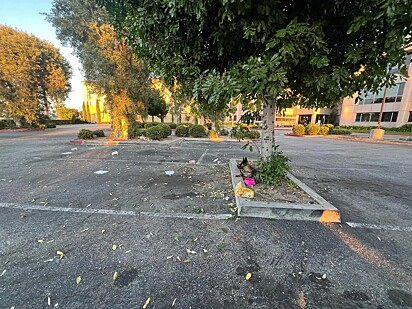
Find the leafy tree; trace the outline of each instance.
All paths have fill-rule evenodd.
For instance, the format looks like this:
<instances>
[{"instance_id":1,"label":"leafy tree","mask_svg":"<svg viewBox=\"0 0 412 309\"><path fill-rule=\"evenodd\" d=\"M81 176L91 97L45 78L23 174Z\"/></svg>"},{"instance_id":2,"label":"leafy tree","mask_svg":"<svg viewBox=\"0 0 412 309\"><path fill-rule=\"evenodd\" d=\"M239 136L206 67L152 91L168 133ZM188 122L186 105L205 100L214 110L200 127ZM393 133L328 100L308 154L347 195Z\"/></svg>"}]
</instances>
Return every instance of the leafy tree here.
<instances>
[{"instance_id":1,"label":"leafy tree","mask_svg":"<svg viewBox=\"0 0 412 309\"><path fill-rule=\"evenodd\" d=\"M77 109L73 108L68 108L63 104L59 104L56 109L57 117L62 120L74 120L78 118L79 118L79 113Z\"/></svg>"},{"instance_id":2,"label":"leafy tree","mask_svg":"<svg viewBox=\"0 0 412 309\"><path fill-rule=\"evenodd\" d=\"M50 14L46 14L48 20L57 30L57 36L64 44L72 46L82 65L85 77L106 95L106 101L111 115L113 131L116 137L127 138L128 127L132 125L138 114L144 113L143 97L145 90L148 86L148 72L143 64L135 55L131 49L124 44L124 39L117 35L113 27L108 24L108 16L105 10L97 5L94 0L54 0Z\"/></svg>"},{"instance_id":3,"label":"leafy tree","mask_svg":"<svg viewBox=\"0 0 412 309\"><path fill-rule=\"evenodd\" d=\"M362 89L376 90L384 84L394 83L394 77L388 73L388 67L398 66L401 72L405 73L405 56L404 47L412 43L412 18L410 1L383 0L379 1L319 1L315 0L297 1L238 0L230 1L190 0L157 0L147 1L125 0L121 1L99 0L109 11L116 26L124 32L130 45L142 59L151 65L156 74L165 79L177 78L182 84L193 85L194 95L219 109L232 97L239 95L247 102L253 101L264 113L261 151L262 159L267 160L274 151L274 120L277 107L281 108L297 104L307 107L331 106L342 96L350 95Z\"/></svg>"},{"instance_id":4,"label":"leafy tree","mask_svg":"<svg viewBox=\"0 0 412 309\"><path fill-rule=\"evenodd\" d=\"M164 122L164 119L168 112L168 106L167 106L165 101L157 90L148 89L147 92L145 99L145 104L146 110L148 115L152 117L152 121L153 123L154 119L155 116L161 119L161 122Z\"/></svg>"},{"instance_id":5,"label":"leafy tree","mask_svg":"<svg viewBox=\"0 0 412 309\"><path fill-rule=\"evenodd\" d=\"M47 117L49 111L49 107L51 103L57 104L63 101L67 96L71 89L69 82L71 75L71 67L54 46L33 36L6 26L0 25L0 107L5 110L8 114L14 118L17 124L21 124L22 119L29 123L36 122L41 114L45 113Z\"/></svg>"}]
</instances>

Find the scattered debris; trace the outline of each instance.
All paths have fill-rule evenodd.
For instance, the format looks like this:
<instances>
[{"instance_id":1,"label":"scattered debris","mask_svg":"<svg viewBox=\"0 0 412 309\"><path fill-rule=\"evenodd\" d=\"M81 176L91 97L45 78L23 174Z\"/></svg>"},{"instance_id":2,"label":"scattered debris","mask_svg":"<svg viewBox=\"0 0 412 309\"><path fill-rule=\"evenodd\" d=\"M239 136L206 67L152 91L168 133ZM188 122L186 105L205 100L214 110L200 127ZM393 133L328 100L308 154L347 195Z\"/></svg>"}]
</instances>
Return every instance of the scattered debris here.
<instances>
[{"instance_id":1,"label":"scattered debris","mask_svg":"<svg viewBox=\"0 0 412 309\"><path fill-rule=\"evenodd\" d=\"M100 232L103 234L107 231L104 229Z\"/></svg>"},{"instance_id":2,"label":"scattered debris","mask_svg":"<svg viewBox=\"0 0 412 309\"><path fill-rule=\"evenodd\" d=\"M76 284L79 285L80 284L82 280L81 276L77 276L76 279Z\"/></svg>"},{"instance_id":3,"label":"scattered debris","mask_svg":"<svg viewBox=\"0 0 412 309\"><path fill-rule=\"evenodd\" d=\"M172 170L167 170L169 171L165 171L165 174L169 176L172 176L175 172Z\"/></svg>"},{"instance_id":4,"label":"scattered debris","mask_svg":"<svg viewBox=\"0 0 412 309\"><path fill-rule=\"evenodd\" d=\"M118 273L116 270L113 275L113 281L116 281L118 277Z\"/></svg>"},{"instance_id":5,"label":"scattered debris","mask_svg":"<svg viewBox=\"0 0 412 309\"><path fill-rule=\"evenodd\" d=\"M48 306L51 306L51 298L49 295L47 301Z\"/></svg>"},{"instance_id":6,"label":"scattered debris","mask_svg":"<svg viewBox=\"0 0 412 309\"><path fill-rule=\"evenodd\" d=\"M185 259L187 260L184 260L185 265L186 264L191 262L191 260L189 259Z\"/></svg>"},{"instance_id":7,"label":"scattered debris","mask_svg":"<svg viewBox=\"0 0 412 309\"><path fill-rule=\"evenodd\" d=\"M186 249L187 253L190 254L196 254L196 252L189 249Z\"/></svg>"},{"instance_id":8,"label":"scattered debris","mask_svg":"<svg viewBox=\"0 0 412 309\"><path fill-rule=\"evenodd\" d=\"M45 241L41 239L38 239L37 242L39 243L43 243Z\"/></svg>"},{"instance_id":9,"label":"scattered debris","mask_svg":"<svg viewBox=\"0 0 412 309\"><path fill-rule=\"evenodd\" d=\"M112 249L114 252L117 248L117 245L114 244L112 247Z\"/></svg>"},{"instance_id":10,"label":"scattered debris","mask_svg":"<svg viewBox=\"0 0 412 309\"><path fill-rule=\"evenodd\" d=\"M215 162L216 162L220 159L217 158L212 161Z\"/></svg>"},{"instance_id":11,"label":"scattered debris","mask_svg":"<svg viewBox=\"0 0 412 309\"><path fill-rule=\"evenodd\" d=\"M63 257L66 255L61 251L57 251L56 254L59 255L60 260L64 258Z\"/></svg>"},{"instance_id":12,"label":"scattered debris","mask_svg":"<svg viewBox=\"0 0 412 309\"><path fill-rule=\"evenodd\" d=\"M204 253L207 253L209 251L206 249L202 249Z\"/></svg>"},{"instance_id":13,"label":"scattered debris","mask_svg":"<svg viewBox=\"0 0 412 309\"><path fill-rule=\"evenodd\" d=\"M234 236L233 238L236 242L237 241L239 240L238 236Z\"/></svg>"},{"instance_id":14,"label":"scattered debris","mask_svg":"<svg viewBox=\"0 0 412 309\"><path fill-rule=\"evenodd\" d=\"M147 308L150 302L151 298L149 297L146 301L142 308L145 309Z\"/></svg>"},{"instance_id":15,"label":"scattered debris","mask_svg":"<svg viewBox=\"0 0 412 309\"><path fill-rule=\"evenodd\" d=\"M195 164L196 162L196 160L189 160L189 164Z\"/></svg>"},{"instance_id":16,"label":"scattered debris","mask_svg":"<svg viewBox=\"0 0 412 309\"><path fill-rule=\"evenodd\" d=\"M89 230L89 228L85 228L87 229L84 229L80 232L84 232Z\"/></svg>"},{"instance_id":17,"label":"scattered debris","mask_svg":"<svg viewBox=\"0 0 412 309\"><path fill-rule=\"evenodd\" d=\"M71 152L64 152L66 153L62 153L62 155L69 155L73 153Z\"/></svg>"},{"instance_id":18,"label":"scattered debris","mask_svg":"<svg viewBox=\"0 0 412 309\"><path fill-rule=\"evenodd\" d=\"M5 271L4 269L0 275L1 278L4 274L5 274L7 270L5 268Z\"/></svg>"},{"instance_id":19,"label":"scattered debris","mask_svg":"<svg viewBox=\"0 0 412 309\"><path fill-rule=\"evenodd\" d=\"M175 298L172 303L172 307L175 305L177 298Z\"/></svg>"},{"instance_id":20,"label":"scattered debris","mask_svg":"<svg viewBox=\"0 0 412 309\"><path fill-rule=\"evenodd\" d=\"M246 280L249 280L252 276L252 274L251 273L247 273L245 277Z\"/></svg>"},{"instance_id":21,"label":"scattered debris","mask_svg":"<svg viewBox=\"0 0 412 309\"><path fill-rule=\"evenodd\" d=\"M117 155L118 155L118 151L113 151L112 154L112 156Z\"/></svg>"},{"instance_id":22,"label":"scattered debris","mask_svg":"<svg viewBox=\"0 0 412 309\"><path fill-rule=\"evenodd\" d=\"M108 173L110 171L104 170L97 170L99 171L95 171L94 173L100 175Z\"/></svg>"},{"instance_id":23,"label":"scattered debris","mask_svg":"<svg viewBox=\"0 0 412 309\"><path fill-rule=\"evenodd\" d=\"M77 149L79 148L75 147L70 149L73 151L79 150Z\"/></svg>"}]
</instances>

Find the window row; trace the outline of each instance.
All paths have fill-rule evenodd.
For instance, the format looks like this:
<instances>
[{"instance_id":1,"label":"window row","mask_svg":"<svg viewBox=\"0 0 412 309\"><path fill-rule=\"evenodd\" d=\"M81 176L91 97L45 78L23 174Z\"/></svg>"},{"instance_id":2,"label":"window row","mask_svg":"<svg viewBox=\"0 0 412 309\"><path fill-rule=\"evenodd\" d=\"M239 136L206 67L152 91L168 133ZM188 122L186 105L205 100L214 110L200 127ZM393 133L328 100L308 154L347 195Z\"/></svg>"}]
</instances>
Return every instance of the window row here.
<instances>
[{"instance_id":1,"label":"window row","mask_svg":"<svg viewBox=\"0 0 412 309\"><path fill-rule=\"evenodd\" d=\"M369 91L367 92L361 92L359 95L359 99L358 104L377 104L382 103L383 99L384 92L384 88L381 88L377 94L375 94ZM399 83L394 85L394 86L387 88L387 92L385 102L390 103L397 102L401 102L402 100L402 96L404 91L405 83L403 82L404 83Z\"/></svg>"},{"instance_id":2,"label":"window row","mask_svg":"<svg viewBox=\"0 0 412 309\"><path fill-rule=\"evenodd\" d=\"M379 112L376 113L358 113L357 112L355 121L358 122L378 122L379 116ZM382 122L397 122L398 112L383 112L382 117Z\"/></svg>"}]
</instances>

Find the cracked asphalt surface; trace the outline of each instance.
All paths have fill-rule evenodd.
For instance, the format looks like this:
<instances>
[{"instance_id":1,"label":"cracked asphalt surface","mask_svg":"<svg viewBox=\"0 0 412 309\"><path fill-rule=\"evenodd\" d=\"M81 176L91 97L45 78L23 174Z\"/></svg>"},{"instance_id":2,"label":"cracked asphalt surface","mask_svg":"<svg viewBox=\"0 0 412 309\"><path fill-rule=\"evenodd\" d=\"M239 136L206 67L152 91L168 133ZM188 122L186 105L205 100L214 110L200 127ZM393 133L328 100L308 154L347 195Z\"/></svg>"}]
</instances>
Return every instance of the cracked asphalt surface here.
<instances>
[{"instance_id":1,"label":"cracked asphalt surface","mask_svg":"<svg viewBox=\"0 0 412 309\"><path fill-rule=\"evenodd\" d=\"M412 154L410 146L366 143L325 138L297 138L283 135L284 131L277 131L277 140L285 154L291 159L292 173L341 210L343 223L326 225L314 222L266 220L262 219L217 220L212 215L232 214L229 207L233 200L227 164L230 158L255 155L240 149L242 144L232 142L214 143L207 140L178 140L171 143L146 143L107 146L93 145L72 146L68 142L83 126L60 126L47 131L0 133L0 308L141 308L150 296L150 308L412 308L412 232L406 228L412 227ZM352 228L344 222L372 225L376 228ZM96 170L107 170L108 174L96 175ZM175 171L174 175L166 176L167 169ZM124 215L123 211L131 211L137 215ZM244 280L247 273L253 274L250 280ZM64 252L61 260L56 251ZM80 285L75 282L79 275L81 279ZM89 125L92 130L102 126ZM116 271L119 278L113 280Z\"/></svg>"}]
</instances>

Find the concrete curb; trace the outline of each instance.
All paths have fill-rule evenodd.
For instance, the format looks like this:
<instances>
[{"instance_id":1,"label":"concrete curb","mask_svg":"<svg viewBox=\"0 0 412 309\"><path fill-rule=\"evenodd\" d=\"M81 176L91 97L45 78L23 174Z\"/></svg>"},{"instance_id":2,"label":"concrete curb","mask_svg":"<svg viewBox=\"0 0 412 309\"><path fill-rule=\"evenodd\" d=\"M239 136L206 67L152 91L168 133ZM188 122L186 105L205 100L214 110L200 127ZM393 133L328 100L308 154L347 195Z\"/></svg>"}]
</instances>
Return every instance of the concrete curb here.
<instances>
[{"instance_id":1,"label":"concrete curb","mask_svg":"<svg viewBox=\"0 0 412 309\"><path fill-rule=\"evenodd\" d=\"M398 139L400 140L374 140L367 138L352 136L331 135L325 135L327 136L322 136L324 137L332 139L347 140L345 141L360 142L371 143L380 144L401 145L412 146L412 141L408 140Z\"/></svg>"},{"instance_id":2,"label":"concrete curb","mask_svg":"<svg viewBox=\"0 0 412 309\"><path fill-rule=\"evenodd\" d=\"M286 176L313 198L318 204L277 203L279 202L263 202L239 197L235 195L236 204L238 209L238 217L256 217L274 219L296 220L313 221L335 223L340 223L341 221L339 210L314 191L301 181L289 173ZM236 175L238 171L236 164L237 159L230 159L230 166L232 183L234 191L236 184L240 181L243 183L242 177Z\"/></svg>"}]
</instances>

